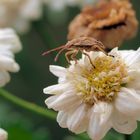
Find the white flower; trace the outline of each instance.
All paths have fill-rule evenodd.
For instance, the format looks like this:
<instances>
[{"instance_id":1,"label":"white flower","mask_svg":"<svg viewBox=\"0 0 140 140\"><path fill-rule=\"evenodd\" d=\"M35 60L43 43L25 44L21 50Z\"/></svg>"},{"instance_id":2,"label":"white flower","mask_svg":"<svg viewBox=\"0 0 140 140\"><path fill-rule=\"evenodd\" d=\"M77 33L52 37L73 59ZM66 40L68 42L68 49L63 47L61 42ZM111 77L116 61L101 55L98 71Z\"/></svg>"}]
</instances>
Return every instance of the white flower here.
<instances>
[{"instance_id":1,"label":"white flower","mask_svg":"<svg viewBox=\"0 0 140 140\"><path fill-rule=\"evenodd\" d=\"M35 20L39 18L41 16L42 12L42 5L43 1L41 0L0 0L0 18L3 20L0 20L0 27L14 27L19 33L25 32L29 29L30 23L31 20Z\"/></svg>"},{"instance_id":2,"label":"white flower","mask_svg":"<svg viewBox=\"0 0 140 140\"><path fill-rule=\"evenodd\" d=\"M1 128L0 129L0 140L7 140L8 138L8 133L4 130Z\"/></svg>"},{"instance_id":3,"label":"white flower","mask_svg":"<svg viewBox=\"0 0 140 140\"><path fill-rule=\"evenodd\" d=\"M1 29L0 32L0 87L2 87L10 81L10 76L8 72L18 72L19 70L19 65L15 62L14 57L14 53L16 53L20 51L21 49L21 45L18 37L12 29Z\"/></svg>"},{"instance_id":4,"label":"white flower","mask_svg":"<svg viewBox=\"0 0 140 140\"><path fill-rule=\"evenodd\" d=\"M52 7L50 8L57 11L65 9L67 6L81 6L79 7L89 4L93 3L97 0L56 0L58 1L54 0L44 0L46 3L47 5L48 3L49 7Z\"/></svg>"},{"instance_id":5,"label":"white flower","mask_svg":"<svg viewBox=\"0 0 140 140\"><path fill-rule=\"evenodd\" d=\"M44 93L49 94L54 96L49 97L45 102L49 108L51 108L58 112L57 120L60 126L68 129L77 134L84 132L87 132L91 139L100 140L104 137L107 132L112 128L121 133L127 134L131 134L137 127L137 123L136 121L140 119L140 48L136 51L118 51L117 49L113 49L109 56L104 55L102 52L90 52L89 55L95 67L91 64L87 56L82 55L82 59L78 60L77 64L71 60L71 64L68 68L64 68L59 66L50 66L50 70L54 75L58 77L58 84L48 87L44 89Z\"/></svg>"}]
</instances>

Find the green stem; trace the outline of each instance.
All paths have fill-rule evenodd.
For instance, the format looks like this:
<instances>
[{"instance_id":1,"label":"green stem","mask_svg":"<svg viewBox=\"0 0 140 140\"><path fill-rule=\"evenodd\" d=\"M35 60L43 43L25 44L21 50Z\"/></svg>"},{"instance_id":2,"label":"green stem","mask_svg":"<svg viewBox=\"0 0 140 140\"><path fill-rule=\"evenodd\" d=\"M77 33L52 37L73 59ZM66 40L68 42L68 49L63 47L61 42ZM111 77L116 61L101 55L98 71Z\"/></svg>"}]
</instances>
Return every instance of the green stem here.
<instances>
[{"instance_id":1,"label":"green stem","mask_svg":"<svg viewBox=\"0 0 140 140\"><path fill-rule=\"evenodd\" d=\"M38 114L46 117L50 119L55 120L56 118L56 113L52 111L50 111L44 108L37 105L24 100L19 98L14 95L3 89L0 89L0 95L4 98L17 105L23 108ZM83 134L79 135L78 136L78 137L84 139L85 137L85 135Z\"/></svg>"},{"instance_id":2,"label":"green stem","mask_svg":"<svg viewBox=\"0 0 140 140\"><path fill-rule=\"evenodd\" d=\"M131 135L123 135L125 136L125 140L131 140Z\"/></svg>"},{"instance_id":3,"label":"green stem","mask_svg":"<svg viewBox=\"0 0 140 140\"><path fill-rule=\"evenodd\" d=\"M53 119L53 121L56 117L56 113L52 111L50 111L44 108L37 105L24 100L19 98L8 92L3 89L0 89L0 95L11 102L23 108L36 113L46 117L50 119Z\"/></svg>"}]
</instances>

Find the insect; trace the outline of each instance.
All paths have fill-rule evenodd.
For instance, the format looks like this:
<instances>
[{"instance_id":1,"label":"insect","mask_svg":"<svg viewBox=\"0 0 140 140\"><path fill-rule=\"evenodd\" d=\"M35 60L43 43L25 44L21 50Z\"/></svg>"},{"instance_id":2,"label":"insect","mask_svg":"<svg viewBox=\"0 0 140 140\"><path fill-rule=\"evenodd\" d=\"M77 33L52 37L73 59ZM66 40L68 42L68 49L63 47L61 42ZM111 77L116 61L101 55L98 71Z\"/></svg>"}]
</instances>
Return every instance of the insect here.
<instances>
[{"instance_id":1,"label":"insect","mask_svg":"<svg viewBox=\"0 0 140 140\"><path fill-rule=\"evenodd\" d=\"M74 60L77 64L77 59L76 57L79 52L80 52L88 57L89 60L93 67L94 67L94 64L93 64L91 59L88 53L85 52L96 51L100 51L107 55L108 55L105 49L106 49L104 45L99 41L93 38L89 37L80 37L75 39L74 39L70 41L64 45L61 46L57 48L47 51L44 53L43 54L43 55L47 55L52 52L56 51L60 50L59 51L56 56L54 60L57 61L59 56L63 51L68 51L65 54L66 59L70 64L70 60Z\"/></svg>"}]
</instances>

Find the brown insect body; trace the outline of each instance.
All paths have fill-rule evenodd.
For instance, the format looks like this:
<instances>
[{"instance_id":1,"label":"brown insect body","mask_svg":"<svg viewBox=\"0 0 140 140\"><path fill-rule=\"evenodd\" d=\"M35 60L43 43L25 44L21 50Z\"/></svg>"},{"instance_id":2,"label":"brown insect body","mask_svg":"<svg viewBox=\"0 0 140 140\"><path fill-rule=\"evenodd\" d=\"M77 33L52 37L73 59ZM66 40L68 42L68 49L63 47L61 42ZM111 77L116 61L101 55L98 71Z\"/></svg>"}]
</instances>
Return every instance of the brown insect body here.
<instances>
[{"instance_id":1,"label":"brown insect body","mask_svg":"<svg viewBox=\"0 0 140 140\"><path fill-rule=\"evenodd\" d=\"M57 48L51 50L44 53L43 55L46 55L54 51L60 50L59 51L55 58L55 61L57 61L59 56L63 51L68 51L65 54L65 56L68 62L70 62L70 57L71 59L71 60L75 60L77 63L77 61L76 57L79 52L81 52L81 53L86 55L89 59L92 65L93 65L89 55L85 52L96 51L100 51L106 54L107 56L107 52L105 50L105 46L99 41L93 38L89 37L81 37L74 39L70 41L69 40L67 44L66 42L66 45L61 46Z\"/></svg>"},{"instance_id":2,"label":"brown insect body","mask_svg":"<svg viewBox=\"0 0 140 140\"><path fill-rule=\"evenodd\" d=\"M99 48L102 48L104 51L105 48L103 44L99 41L93 38L89 37L80 37L75 39L74 39L70 41L68 41L68 42L65 46L69 47L67 48L82 49L88 51L99 51Z\"/></svg>"}]
</instances>

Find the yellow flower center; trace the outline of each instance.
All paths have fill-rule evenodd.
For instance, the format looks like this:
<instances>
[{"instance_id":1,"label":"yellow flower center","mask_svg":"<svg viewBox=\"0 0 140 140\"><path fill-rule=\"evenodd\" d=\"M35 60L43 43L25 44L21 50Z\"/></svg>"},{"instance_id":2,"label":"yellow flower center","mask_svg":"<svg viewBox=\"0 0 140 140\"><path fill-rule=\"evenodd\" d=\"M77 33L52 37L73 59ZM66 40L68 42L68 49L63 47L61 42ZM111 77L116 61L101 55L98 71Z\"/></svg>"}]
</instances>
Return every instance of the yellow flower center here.
<instances>
[{"instance_id":1,"label":"yellow flower center","mask_svg":"<svg viewBox=\"0 0 140 140\"><path fill-rule=\"evenodd\" d=\"M127 69L125 63L119 58L108 56L99 56L101 57L97 57L93 62L95 68L91 67L90 69L86 68L81 68L82 73L82 78L86 79L85 80L78 82L75 83L76 88L78 92L82 97L84 102L90 105L92 105L96 102L99 101L103 101L112 102L119 92L122 86L125 86L129 79L127 72Z\"/></svg>"}]
</instances>

